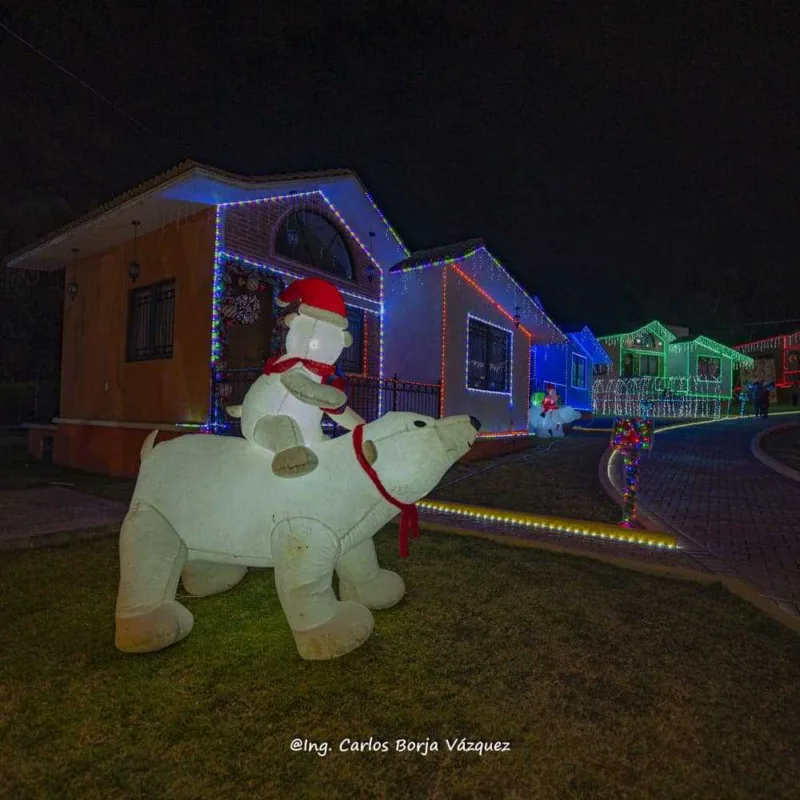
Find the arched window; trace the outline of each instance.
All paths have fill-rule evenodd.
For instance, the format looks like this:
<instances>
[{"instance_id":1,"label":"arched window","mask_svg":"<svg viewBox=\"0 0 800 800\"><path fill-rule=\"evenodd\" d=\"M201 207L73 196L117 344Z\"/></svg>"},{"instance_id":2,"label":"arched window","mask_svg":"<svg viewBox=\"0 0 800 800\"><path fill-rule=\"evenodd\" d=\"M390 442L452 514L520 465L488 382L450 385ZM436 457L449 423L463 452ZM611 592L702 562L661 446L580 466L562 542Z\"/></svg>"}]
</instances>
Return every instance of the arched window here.
<instances>
[{"instance_id":1,"label":"arched window","mask_svg":"<svg viewBox=\"0 0 800 800\"><path fill-rule=\"evenodd\" d=\"M277 234L275 242L275 250L276 254L325 271L346 279L353 280L354 276L353 267L344 237L329 221L320 215L310 211L301 209L291 213L286 217Z\"/></svg>"}]
</instances>

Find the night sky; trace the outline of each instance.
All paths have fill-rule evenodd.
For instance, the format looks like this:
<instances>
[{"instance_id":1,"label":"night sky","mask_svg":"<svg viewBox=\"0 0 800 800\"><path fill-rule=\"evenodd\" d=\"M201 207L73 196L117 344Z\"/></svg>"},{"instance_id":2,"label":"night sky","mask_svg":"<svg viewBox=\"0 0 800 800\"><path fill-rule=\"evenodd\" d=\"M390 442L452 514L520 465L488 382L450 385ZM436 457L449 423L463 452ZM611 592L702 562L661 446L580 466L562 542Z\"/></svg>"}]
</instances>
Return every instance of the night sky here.
<instances>
[{"instance_id":1,"label":"night sky","mask_svg":"<svg viewBox=\"0 0 800 800\"><path fill-rule=\"evenodd\" d=\"M42 3L6 3L0 21L124 109L136 125L0 28L0 83L4 100L0 153L0 222L6 246L18 246L188 157L244 175L339 167L355 169L412 251L479 236L566 328L589 323L599 334L630 329L654 317L729 341L765 334L768 328L742 324L800 318L799 193L800 13L796 2L696 3L296 3L76 3L46 10Z\"/></svg>"}]
</instances>

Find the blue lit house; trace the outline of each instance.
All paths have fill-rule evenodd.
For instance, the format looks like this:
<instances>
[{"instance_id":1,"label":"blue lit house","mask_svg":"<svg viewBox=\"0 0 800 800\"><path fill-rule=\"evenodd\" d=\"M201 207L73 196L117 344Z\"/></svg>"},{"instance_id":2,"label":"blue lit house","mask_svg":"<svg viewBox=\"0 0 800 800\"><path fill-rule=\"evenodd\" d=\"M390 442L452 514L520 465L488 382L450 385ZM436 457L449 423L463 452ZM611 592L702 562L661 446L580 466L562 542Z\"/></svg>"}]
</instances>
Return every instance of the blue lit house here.
<instances>
[{"instance_id":1,"label":"blue lit house","mask_svg":"<svg viewBox=\"0 0 800 800\"><path fill-rule=\"evenodd\" d=\"M554 384L562 403L583 412L592 412L592 388L594 375L607 372L612 363L611 357L587 325L581 331L568 333L565 341L559 343L533 344L531 350L531 393L544 391L547 384Z\"/></svg>"}]
</instances>

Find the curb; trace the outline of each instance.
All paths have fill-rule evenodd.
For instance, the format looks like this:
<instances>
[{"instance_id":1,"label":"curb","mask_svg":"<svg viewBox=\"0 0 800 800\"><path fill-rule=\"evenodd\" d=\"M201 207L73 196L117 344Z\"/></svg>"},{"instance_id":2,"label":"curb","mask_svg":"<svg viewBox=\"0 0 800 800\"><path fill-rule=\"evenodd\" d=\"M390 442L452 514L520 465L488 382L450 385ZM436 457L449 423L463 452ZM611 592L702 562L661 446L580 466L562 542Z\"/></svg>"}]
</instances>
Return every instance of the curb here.
<instances>
[{"instance_id":1,"label":"curb","mask_svg":"<svg viewBox=\"0 0 800 800\"><path fill-rule=\"evenodd\" d=\"M790 422L770 427L763 430L756 434L751 441L751 453L755 458L768 468L794 481L800 482L800 472L770 456L765 452L761 446L761 440L770 434L794 428L799 426L800 422Z\"/></svg>"}]
</instances>

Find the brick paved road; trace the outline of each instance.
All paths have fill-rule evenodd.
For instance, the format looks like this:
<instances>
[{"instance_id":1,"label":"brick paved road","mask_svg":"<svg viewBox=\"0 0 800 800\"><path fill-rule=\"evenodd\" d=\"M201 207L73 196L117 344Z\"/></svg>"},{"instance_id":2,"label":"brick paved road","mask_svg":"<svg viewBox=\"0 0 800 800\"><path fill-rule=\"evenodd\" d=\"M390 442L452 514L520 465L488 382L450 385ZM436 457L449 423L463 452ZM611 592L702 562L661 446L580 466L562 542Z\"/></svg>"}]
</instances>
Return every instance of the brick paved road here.
<instances>
[{"instance_id":1,"label":"brick paved road","mask_svg":"<svg viewBox=\"0 0 800 800\"><path fill-rule=\"evenodd\" d=\"M736 420L657 433L655 447L650 456L643 458L640 471L640 505L645 510L655 514L685 536L696 550L707 553L709 563L721 565L718 571L737 575L755 585L763 595L772 599L787 612L800 613L800 484L772 471L753 457L750 447L751 439L764 428L800 418L794 415L762 419Z\"/></svg>"}]
</instances>

